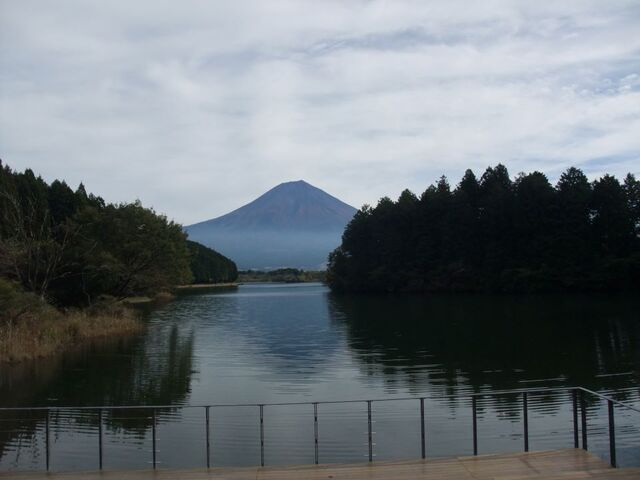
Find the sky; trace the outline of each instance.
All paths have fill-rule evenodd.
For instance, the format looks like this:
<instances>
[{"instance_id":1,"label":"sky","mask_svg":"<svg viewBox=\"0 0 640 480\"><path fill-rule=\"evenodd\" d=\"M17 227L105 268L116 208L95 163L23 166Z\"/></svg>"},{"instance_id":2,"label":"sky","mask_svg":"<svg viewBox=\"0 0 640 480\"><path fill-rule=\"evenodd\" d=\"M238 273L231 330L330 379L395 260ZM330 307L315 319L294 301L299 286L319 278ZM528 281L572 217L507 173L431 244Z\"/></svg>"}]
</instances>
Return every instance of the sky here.
<instances>
[{"instance_id":1,"label":"sky","mask_svg":"<svg viewBox=\"0 0 640 480\"><path fill-rule=\"evenodd\" d=\"M0 158L17 171L30 167L48 181L61 177L75 188L82 180L88 190L114 202L139 200L185 225L221 215L250 201L281 182L303 179L358 208L387 195L395 199L405 187L419 194L445 173L454 186L469 167L479 176L487 166L504 162L512 175L537 170L545 172L553 183L567 166L579 166L592 180L606 172L622 177L628 171L640 176L640 1L402 1L310 1L20 0L0 0Z\"/></svg>"}]
</instances>

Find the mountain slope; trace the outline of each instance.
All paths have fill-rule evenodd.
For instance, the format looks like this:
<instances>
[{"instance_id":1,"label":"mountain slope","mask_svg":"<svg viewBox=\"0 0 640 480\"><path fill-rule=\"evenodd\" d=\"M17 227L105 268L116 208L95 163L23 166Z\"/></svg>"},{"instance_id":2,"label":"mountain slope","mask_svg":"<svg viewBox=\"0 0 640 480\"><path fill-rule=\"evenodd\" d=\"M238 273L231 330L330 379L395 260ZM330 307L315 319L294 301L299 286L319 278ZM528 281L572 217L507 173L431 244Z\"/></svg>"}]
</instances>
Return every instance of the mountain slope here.
<instances>
[{"instance_id":1,"label":"mountain slope","mask_svg":"<svg viewBox=\"0 0 640 480\"><path fill-rule=\"evenodd\" d=\"M185 227L190 238L213 248L234 260L241 269L253 268L258 269L288 267L315 269L323 267L329 252L339 245L342 232L355 213L356 209L306 182L301 180L280 184L248 204L220 217Z\"/></svg>"}]
</instances>

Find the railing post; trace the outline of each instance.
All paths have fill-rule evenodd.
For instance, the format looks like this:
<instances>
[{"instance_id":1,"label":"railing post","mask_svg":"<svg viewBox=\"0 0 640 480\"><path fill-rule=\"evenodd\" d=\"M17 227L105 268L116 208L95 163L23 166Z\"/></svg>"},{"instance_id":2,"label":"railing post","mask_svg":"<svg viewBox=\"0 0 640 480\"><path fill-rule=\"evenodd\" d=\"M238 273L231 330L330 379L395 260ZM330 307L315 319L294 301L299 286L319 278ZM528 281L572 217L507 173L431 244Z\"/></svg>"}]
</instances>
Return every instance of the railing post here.
<instances>
[{"instance_id":1,"label":"railing post","mask_svg":"<svg viewBox=\"0 0 640 480\"><path fill-rule=\"evenodd\" d=\"M529 451L529 439L528 416L528 397L527 392L523 392L523 412L524 434L524 451L527 452Z\"/></svg>"},{"instance_id":2,"label":"railing post","mask_svg":"<svg viewBox=\"0 0 640 480\"><path fill-rule=\"evenodd\" d=\"M574 448L579 449L579 434L578 429L579 431L578 422L578 402L577 389L574 388L572 391L573 416L573 422L574 430L573 428L574 442Z\"/></svg>"},{"instance_id":3,"label":"railing post","mask_svg":"<svg viewBox=\"0 0 640 480\"><path fill-rule=\"evenodd\" d=\"M206 405L205 409L206 427L206 462L207 468L210 468L210 407Z\"/></svg>"},{"instance_id":4,"label":"railing post","mask_svg":"<svg viewBox=\"0 0 640 480\"><path fill-rule=\"evenodd\" d=\"M582 447L585 451L588 449L587 438L587 412L585 396L585 392L581 391L580 397L581 411L581 418L582 440Z\"/></svg>"},{"instance_id":5,"label":"railing post","mask_svg":"<svg viewBox=\"0 0 640 480\"><path fill-rule=\"evenodd\" d=\"M261 462L261 466L264 466L264 412L263 414L264 409L264 405L260 404L262 405L259 405L260 417L260 448Z\"/></svg>"},{"instance_id":6,"label":"railing post","mask_svg":"<svg viewBox=\"0 0 640 480\"><path fill-rule=\"evenodd\" d=\"M607 400L608 406L609 433L610 455L610 463L613 468L617 468L616 455L615 435L614 414L614 406L612 400Z\"/></svg>"},{"instance_id":7,"label":"railing post","mask_svg":"<svg viewBox=\"0 0 640 480\"><path fill-rule=\"evenodd\" d=\"M319 455L318 432L318 402L313 403L314 415L314 459L316 466L319 462Z\"/></svg>"},{"instance_id":8,"label":"railing post","mask_svg":"<svg viewBox=\"0 0 640 480\"><path fill-rule=\"evenodd\" d=\"M50 410L48 409L46 410L45 427L45 454L46 470L49 471L50 469L50 432L49 434L50 426L49 424L50 420Z\"/></svg>"},{"instance_id":9,"label":"railing post","mask_svg":"<svg viewBox=\"0 0 640 480\"><path fill-rule=\"evenodd\" d=\"M420 398L420 406L421 428L421 455L422 459L426 459L426 454L425 431L425 423L424 402L424 398Z\"/></svg>"},{"instance_id":10,"label":"railing post","mask_svg":"<svg viewBox=\"0 0 640 480\"><path fill-rule=\"evenodd\" d=\"M156 467L156 414L156 408L152 409L152 462L153 468L155 471Z\"/></svg>"},{"instance_id":11,"label":"railing post","mask_svg":"<svg viewBox=\"0 0 640 480\"><path fill-rule=\"evenodd\" d=\"M102 426L103 420L103 410L99 408L98 415L98 425L99 447L99 469L102 470L103 468L103 430Z\"/></svg>"},{"instance_id":12,"label":"railing post","mask_svg":"<svg viewBox=\"0 0 640 480\"><path fill-rule=\"evenodd\" d=\"M373 458L373 454L372 423L372 415L371 400L367 400L368 416L368 452L369 462L372 462Z\"/></svg>"},{"instance_id":13,"label":"railing post","mask_svg":"<svg viewBox=\"0 0 640 480\"><path fill-rule=\"evenodd\" d=\"M473 438L473 455L476 456L478 455L477 428L477 397L472 395L472 416Z\"/></svg>"}]
</instances>

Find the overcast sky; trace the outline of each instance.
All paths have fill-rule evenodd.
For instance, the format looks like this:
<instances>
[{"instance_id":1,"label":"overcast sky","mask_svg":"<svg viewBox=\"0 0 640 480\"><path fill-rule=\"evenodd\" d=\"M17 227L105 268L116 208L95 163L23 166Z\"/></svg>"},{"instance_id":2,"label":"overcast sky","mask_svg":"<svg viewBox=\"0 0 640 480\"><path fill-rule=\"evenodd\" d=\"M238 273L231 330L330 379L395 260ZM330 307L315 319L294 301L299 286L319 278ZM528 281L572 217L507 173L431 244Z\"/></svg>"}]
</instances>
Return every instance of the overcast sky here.
<instances>
[{"instance_id":1,"label":"overcast sky","mask_svg":"<svg viewBox=\"0 0 640 480\"><path fill-rule=\"evenodd\" d=\"M185 225L220 215L247 202L282 181L303 179L357 207L387 195L395 198L407 186L418 194L444 173L456 184L467 167L479 174L489 165L504 162L512 172L542 170L555 182L562 169L575 164L594 178L603 173L640 173L640 1L620 1L370 1L122 1L0 0L0 159L17 170L30 167L49 181L61 177L74 187L82 180L88 189L111 201L139 200Z\"/></svg>"}]
</instances>

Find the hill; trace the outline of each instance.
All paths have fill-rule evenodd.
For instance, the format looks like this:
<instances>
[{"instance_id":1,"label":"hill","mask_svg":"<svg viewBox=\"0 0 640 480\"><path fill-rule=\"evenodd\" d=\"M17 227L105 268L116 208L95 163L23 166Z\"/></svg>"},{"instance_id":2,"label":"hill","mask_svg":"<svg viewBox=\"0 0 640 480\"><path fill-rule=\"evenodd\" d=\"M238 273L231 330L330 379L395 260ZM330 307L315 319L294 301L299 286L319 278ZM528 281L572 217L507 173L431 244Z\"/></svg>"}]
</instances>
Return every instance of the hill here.
<instances>
[{"instance_id":1,"label":"hill","mask_svg":"<svg viewBox=\"0 0 640 480\"><path fill-rule=\"evenodd\" d=\"M251 202L223 216L185 227L190 239L211 247L234 260L240 269L271 269L285 267L312 269L324 268L329 252L340 244L342 232L355 213L356 209L306 182L302 180L280 184Z\"/></svg>"}]
</instances>

